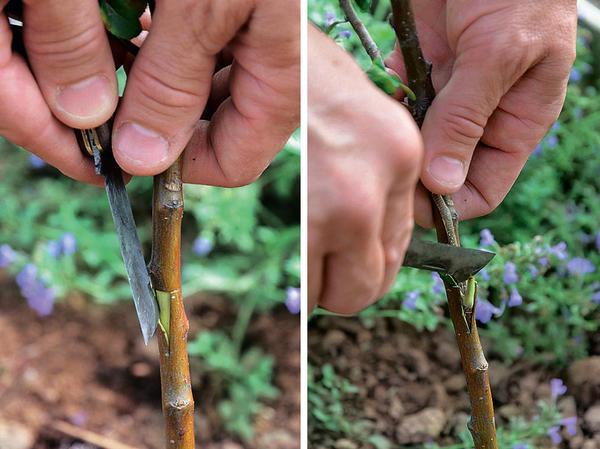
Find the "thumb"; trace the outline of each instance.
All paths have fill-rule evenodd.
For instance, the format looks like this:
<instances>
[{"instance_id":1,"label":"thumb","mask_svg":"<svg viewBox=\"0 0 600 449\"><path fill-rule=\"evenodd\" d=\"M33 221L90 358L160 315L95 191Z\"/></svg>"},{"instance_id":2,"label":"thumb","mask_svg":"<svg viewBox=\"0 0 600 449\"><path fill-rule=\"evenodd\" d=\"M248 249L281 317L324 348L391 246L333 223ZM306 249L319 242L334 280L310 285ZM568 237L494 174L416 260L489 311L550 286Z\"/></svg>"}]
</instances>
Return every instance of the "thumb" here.
<instances>
[{"instance_id":1,"label":"thumb","mask_svg":"<svg viewBox=\"0 0 600 449\"><path fill-rule=\"evenodd\" d=\"M126 88L113 125L113 150L118 164L129 174L145 176L160 173L175 161L193 134L208 98L217 54L230 42L249 17L254 2L243 2L239 0L208 0L200 2L183 2L176 0L164 0L157 3L150 30L129 73Z\"/></svg>"},{"instance_id":2,"label":"thumb","mask_svg":"<svg viewBox=\"0 0 600 449\"><path fill-rule=\"evenodd\" d=\"M449 81L436 97L428 111L422 127L422 132L425 149L423 169L421 175L421 181L430 191L440 194L450 194L458 191L465 181L471 159L476 146L482 136L489 117L497 107L504 91L502 76L497 70L489 70L479 67L460 65L457 64Z\"/></svg>"}]
</instances>

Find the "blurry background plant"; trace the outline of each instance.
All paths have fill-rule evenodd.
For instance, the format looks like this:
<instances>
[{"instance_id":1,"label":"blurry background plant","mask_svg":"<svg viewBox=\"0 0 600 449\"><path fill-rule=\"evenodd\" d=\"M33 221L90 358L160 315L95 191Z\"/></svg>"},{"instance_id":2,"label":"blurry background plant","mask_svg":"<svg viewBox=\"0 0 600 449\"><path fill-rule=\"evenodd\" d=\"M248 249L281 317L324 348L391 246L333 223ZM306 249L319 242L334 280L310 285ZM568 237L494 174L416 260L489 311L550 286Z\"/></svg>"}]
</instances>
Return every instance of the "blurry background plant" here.
<instances>
[{"instance_id":1,"label":"blurry background plant","mask_svg":"<svg viewBox=\"0 0 600 449\"><path fill-rule=\"evenodd\" d=\"M575 360L586 357L600 320L600 97L598 81L600 72L599 41L591 31L581 26L578 34L576 62L572 70L565 104L559 119L536 149L508 196L497 210L488 216L461 223L462 246L488 249L498 254L477 277L478 287L477 320L487 356L511 363L521 358L548 366L558 372ZM450 326L443 287L438 275L404 268L399 274L392 290L387 296L359 314L363 327L372 328L377 318L390 317L409 323L419 331L432 331L441 326ZM308 18L354 55L358 63L367 71L372 63L335 0L309 0ZM546 405L541 408L539 421L527 424L516 416L507 428L499 432L499 442L504 449L523 442L518 448L539 447L539 440L530 431L528 439L521 440L506 436L520 433L519 429L541 428L544 438L560 419L555 408ZM356 10L385 57L393 50L395 36L387 20L389 1L373 0L368 11ZM320 429L327 423L344 421L321 404L339 400L313 383L331 376L321 367L313 367L309 381L311 430ZM416 228L415 233L421 238L435 240L434 232ZM472 447L471 437L465 427L463 443L452 448ZM346 434L345 427L336 424L338 434ZM315 315L328 313L318 310Z\"/></svg>"},{"instance_id":2,"label":"blurry background plant","mask_svg":"<svg viewBox=\"0 0 600 449\"><path fill-rule=\"evenodd\" d=\"M218 406L226 431L248 441L253 436L253 420L263 401L275 398L279 392L272 384L274 358L257 347L242 346L248 324L253 316L287 304L291 313L299 313L299 297L290 301L290 293L300 285L299 170L300 152L299 131L295 132L270 166L259 180L245 187L228 189L186 184L184 191L185 210L182 241L182 289L186 297L203 290L220 293L234 303L238 315L231 331L203 332L191 337L189 351L192 356L201 358L204 371L225 384L227 393ZM0 205L0 267L14 275L24 300L41 315L51 315L54 303L75 292L84 293L95 301L110 304L130 298L130 291L106 197L98 188L70 180L35 156L13 146L0 138ZM128 188L140 238L146 254L150 253L152 178L133 178ZM121 69L119 73L122 88L124 75Z\"/></svg>"}]
</instances>

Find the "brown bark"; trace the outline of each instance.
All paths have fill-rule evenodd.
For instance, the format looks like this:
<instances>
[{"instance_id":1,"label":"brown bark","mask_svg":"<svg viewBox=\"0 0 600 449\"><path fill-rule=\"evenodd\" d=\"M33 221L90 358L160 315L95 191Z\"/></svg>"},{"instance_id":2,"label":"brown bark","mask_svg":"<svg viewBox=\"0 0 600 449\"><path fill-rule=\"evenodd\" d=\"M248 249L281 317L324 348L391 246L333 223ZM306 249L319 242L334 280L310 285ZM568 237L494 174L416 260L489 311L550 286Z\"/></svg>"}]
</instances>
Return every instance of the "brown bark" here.
<instances>
[{"instance_id":1,"label":"brown bark","mask_svg":"<svg viewBox=\"0 0 600 449\"><path fill-rule=\"evenodd\" d=\"M181 222L183 214L183 197L181 177L182 160L180 158L166 171L154 177L152 254L149 269L153 287L156 291L167 292L169 296L169 322L168 329L157 328L157 335L159 343L162 401L166 430L166 449L194 449L194 434L193 417L194 405L191 388L187 350L188 321L184 309L181 292L180 257L181 233Z\"/></svg>"},{"instance_id":2,"label":"brown bark","mask_svg":"<svg viewBox=\"0 0 600 449\"><path fill-rule=\"evenodd\" d=\"M476 449L498 449L492 398L488 375L488 365L482 350L475 319L465 319L465 315L470 318L475 314L476 300L473 310L467 310L463 308L461 292L465 288L456 288L445 283L446 294L464 371L472 409L472 413L468 426L474 441ZM392 23L402 52L407 75L407 85L416 94L416 100L409 102L414 117L419 127L422 125L426 113L435 95L431 79L431 63L426 60L421 49L410 0L391 0L393 15ZM458 219L450 196L432 195L434 219L439 242L460 246L458 230Z\"/></svg>"},{"instance_id":3,"label":"brown bark","mask_svg":"<svg viewBox=\"0 0 600 449\"><path fill-rule=\"evenodd\" d=\"M488 365L481 345L475 320L473 318L470 330L464 318L460 289L445 284L446 293L451 317L460 354L469 394L472 411L468 426L474 441L476 449L498 449L496 434L493 403L488 375ZM439 213L434 206L434 214L438 241L442 243L448 243L448 237ZM476 300L475 305L471 313L475 314ZM458 246L461 245L457 234Z\"/></svg>"}]
</instances>

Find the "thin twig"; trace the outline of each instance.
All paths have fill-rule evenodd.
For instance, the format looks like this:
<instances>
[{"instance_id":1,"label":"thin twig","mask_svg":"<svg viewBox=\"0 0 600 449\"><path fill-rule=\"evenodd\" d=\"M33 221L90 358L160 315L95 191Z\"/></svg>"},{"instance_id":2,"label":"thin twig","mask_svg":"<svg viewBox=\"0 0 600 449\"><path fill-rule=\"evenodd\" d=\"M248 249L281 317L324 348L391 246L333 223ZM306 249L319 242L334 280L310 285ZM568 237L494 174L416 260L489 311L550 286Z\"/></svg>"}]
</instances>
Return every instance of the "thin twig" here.
<instances>
[{"instance_id":1,"label":"thin twig","mask_svg":"<svg viewBox=\"0 0 600 449\"><path fill-rule=\"evenodd\" d=\"M50 424L51 428L65 435L91 444L100 448L107 449L139 449L134 447L104 436L89 430L76 426L64 421L55 421Z\"/></svg>"},{"instance_id":2,"label":"thin twig","mask_svg":"<svg viewBox=\"0 0 600 449\"><path fill-rule=\"evenodd\" d=\"M457 218L458 218L453 206L451 195L443 195L431 193L432 200L438 211L447 236L447 243L453 246L460 246L458 239Z\"/></svg>"},{"instance_id":3,"label":"thin twig","mask_svg":"<svg viewBox=\"0 0 600 449\"><path fill-rule=\"evenodd\" d=\"M163 412L166 426L166 449L194 449L193 409L194 405L191 388L187 350L188 322L183 305L181 290L180 255L181 229L181 221L183 213L183 199L181 175L182 161L181 156L168 170L154 177L152 254L149 270L153 286L159 299L161 320L157 330L159 345ZM161 303L160 299L165 297L166 301Z\"/></svg>"},{"instance_id":4,"label":"thin twig","mask_svg":"<svg viewBox=\"0 0 600 449\"><path fill-rule=\"evenodd\" d=\"M383 63L381 52L375 42L370 35L367 29L358 16L350 0L339 0L339 4L347 19L358 36L363 46L370 58L374 61L378 59Z\"/></svg>"},{"instance_id":5,"label":"thin twig","mask_svg":"<svg viewBox=\"0 0 600 449\"><path fill-rule=\"evenodd\" d=\"M474 313L474 309L468 310L463 309L461 290L465 287L457 288L445 283L450 314L454 327L470 397L472 413L468 426L474 440L476 449L497 449L495 425L493 405L488 375L488 365L483 353L475 321L471 319L472 325L465 319L465 315ZM412 103L413 116L420 127L425 119L425 114L435 95L431 79L431 63L424 58L419 41L410 0L391 0L393 14L392 25L396 33L403 57L407 74L408 87L415 93L416 98ZM452 197L432 194L434 219L439 242L460 246L458 227L458 216L454 208Z\"/></svg>"}]
</instances>

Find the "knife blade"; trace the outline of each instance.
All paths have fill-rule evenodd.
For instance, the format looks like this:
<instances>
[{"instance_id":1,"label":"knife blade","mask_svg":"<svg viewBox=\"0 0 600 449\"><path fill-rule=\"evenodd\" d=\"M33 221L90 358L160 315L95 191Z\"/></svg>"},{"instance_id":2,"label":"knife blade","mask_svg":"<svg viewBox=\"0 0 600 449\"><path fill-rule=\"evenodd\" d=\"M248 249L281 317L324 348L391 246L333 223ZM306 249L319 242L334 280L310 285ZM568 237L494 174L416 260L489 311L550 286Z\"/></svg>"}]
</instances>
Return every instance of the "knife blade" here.
<instances>
[{"instance_id":1,"label":"knife blade","mask_svg":"<svg viewBox=\"0 0 600 449\"><path fill-rule=\"evenodd\" d=\"M125 187L121 170L113 157L111 142L111 120L97 128L81 130L75 130L77 140L82 151L93 156L96 173L104 175L105 179L105 187L111 212L120 244L121 252L128 277L138 318L146 345L154 334L158 321L159 314L157 302L154 295L140 244L130 203Z\"/></svg>"},{"instance_id":2,"label":"knife blade","mask_svg":"<svg viewBox=\"0 0 600 449\"><path fill-rule=\"evenodd\" d=\"M496 253L455 246L412 238L406 252L403 266L445 273L451 276L458 282L462 282L478 272L488 264Z\"/></svg>"}]
</instances>

